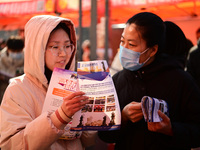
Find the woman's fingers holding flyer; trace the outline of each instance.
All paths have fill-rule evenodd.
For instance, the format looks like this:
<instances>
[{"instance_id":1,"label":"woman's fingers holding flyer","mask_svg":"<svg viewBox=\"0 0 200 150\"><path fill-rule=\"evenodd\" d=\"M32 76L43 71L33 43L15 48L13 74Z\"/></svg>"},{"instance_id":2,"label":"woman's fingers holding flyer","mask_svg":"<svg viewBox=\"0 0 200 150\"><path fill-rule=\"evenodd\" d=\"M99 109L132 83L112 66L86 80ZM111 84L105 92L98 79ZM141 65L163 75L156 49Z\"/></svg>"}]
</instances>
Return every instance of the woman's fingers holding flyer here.
<instances>
[{"instance_id":1,"label":"woman's fingers holding flyer","mask_svg":"<svg viewBox=\"0 0 200 150\"><path fill-rule=\"evenodd\" d=\"M137 113L135 113L131 115L130 116L130 120L133 122L137 122L143 118L143 113L141 112Z\"/></svg>"},{"instance_id":2,"label":"woman's fingers holding flyer","mask_svg":"<svg viewBox=\"0 0 200 150\"><path fill-rule=\"evenodd\" d=\"M137 110L142 111L141 104L141 102L136 102L134 101L130 103L132 106L131 108L135 110Z\"/></svg>"},{"instance_id":3,"label":"woman's fingers holding flyer","mask_svg":"<svg viewBox=\"0 0 200 150\"><path fill-rule=\"evenodd\" d=\"M148 130L155 132L163 133L163 134L172 136L173 135L171 123L169 117L163 113L159 110L158 109L158 114L162 119L162 121L160 122L148 122Z\"/></svg>"},{"instance_id":4,"label":"woman's fingers holding flyer","mask_svg":"<svg viewBox=\"0 0 200 150\"><path fill-rule=\"evenodd\" d=\"M89 97L88 96L84 96L85 93L80 91L76 92L75 92L66 97L63 98L63 102L62 107L63 111L65 112L67 116L72 117L75 113L81 109L89 102L88 99Z\"/></svg>"},{"instance_id":5,"label":"woman's fingers holding flyer","mask_svg":"<svg viewBox=\"0 0 200 150\"><path fill-rule=\"evenodd\" d=\"M72 99L77 96L81 96L85 94L84 92L80 91L76 92L75 92L63 98L66 99Z\"/></svg>"},{"instance_id":6,"label":"woman's fingers holding flyer","mask_svg":"<svg viewBox=\"0 0 200 150\"><path fill-rule=\"evenodd\" d=\"M130 103L124 107L123 112L122 110L122 114L124 118L124 119L128 119L132 121L133 122L137 122L143 118L143 115L141 107L141 103L137 102L132 102Z\"/></svg>"}]
</instances>

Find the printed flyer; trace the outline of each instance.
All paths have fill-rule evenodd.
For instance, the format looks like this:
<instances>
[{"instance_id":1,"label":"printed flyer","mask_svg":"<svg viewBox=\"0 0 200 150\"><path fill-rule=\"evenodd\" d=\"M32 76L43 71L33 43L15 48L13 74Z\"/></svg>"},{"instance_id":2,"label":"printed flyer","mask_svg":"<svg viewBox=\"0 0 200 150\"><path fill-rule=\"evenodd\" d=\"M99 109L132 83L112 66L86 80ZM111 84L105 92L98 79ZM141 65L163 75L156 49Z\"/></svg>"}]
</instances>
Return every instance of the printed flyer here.
<instances>
[{"instance_id":1,"label":"printed flyer","mask_svg":"<svg viewBox=\"0 0 200 150\"><path fill-rule=\"evenodd\" d=\"M159 110L168 116L169 116L168 106L167 102L166 102L163 100L155 98L148 96L144 96L141 101L143 114L144 116L145 121L148 122L161 122L162 120L161 116L160 118L157 112L159 111L157 110Z\"/></svg>"},{"instance_id":2,"label":"printed flyer","mask_svg":"<svg viewBox=\"0 0 200 150\"><path fill-rule=\"evenodd\" d=\"M95 60L97 61L78 62L77 67L77 72L56 68L55 68L53 72L48 90L43 108L43 112L48 111L55 111L62 104L63 98L71 93L79 90L85 92L89 99L89 103L81 110L76 113L73 117L72 121L66 126L66 130L71 131L97 130L116 130L120 128L121 122L121 114L118 99L112 78L109 72L109 69L106 60Z\"/></svg>"}]
</instances>

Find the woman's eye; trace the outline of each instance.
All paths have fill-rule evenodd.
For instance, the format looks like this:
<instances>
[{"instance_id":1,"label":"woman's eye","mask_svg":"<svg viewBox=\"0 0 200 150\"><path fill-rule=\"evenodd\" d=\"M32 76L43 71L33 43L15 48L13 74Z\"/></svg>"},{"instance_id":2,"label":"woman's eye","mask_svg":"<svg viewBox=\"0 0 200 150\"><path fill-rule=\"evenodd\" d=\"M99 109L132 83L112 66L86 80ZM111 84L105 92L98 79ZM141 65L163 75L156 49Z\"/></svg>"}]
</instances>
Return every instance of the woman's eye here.
<instances>
[{"instance_id":1,"label":"woman's eye","mask_svg":"<svg viewBox=\"0 0 200 150\"><path fill-rule=\"evenodd\" d=\"M70 45L66 45L68 46L65 46L65 48L70 48Z\"/></svg>"},{"instance_id":2,"label":"woman's eye","mask_svg":"<svg viewBox=\"0 0 200 150\"><path fill-rule=\"evenodd\" d=\"M129 43L130 48L131 47L134 47L136 45L132 44Z\"/></svg>"},{"instance_id":3,"label":"woman's eye","mask_svg":"<svg viewBox=\"0 0 200 150\"><path fill-rule=\"evenodd\" d=\"M53 46L54 49L58 49L58 46Z\"/></svg>"}]
</instances>

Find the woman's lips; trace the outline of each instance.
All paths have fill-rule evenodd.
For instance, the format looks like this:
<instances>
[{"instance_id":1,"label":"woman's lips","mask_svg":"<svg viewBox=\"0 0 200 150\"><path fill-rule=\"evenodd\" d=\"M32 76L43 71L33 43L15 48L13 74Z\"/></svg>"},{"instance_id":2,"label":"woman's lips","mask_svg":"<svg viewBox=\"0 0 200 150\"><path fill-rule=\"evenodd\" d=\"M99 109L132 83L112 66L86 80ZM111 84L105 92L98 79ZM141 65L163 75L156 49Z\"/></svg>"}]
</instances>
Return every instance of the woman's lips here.
<instances>
[{"instance_id":1,"label":"woman's lips","mask_svg":"<svg viewBox=\"0 0 200 150\"><path fill-rule=\"evenodd\" d=\"M59 61L56 62L61 65L65 65L66 60L61 60Z\"/></svg>"},{"instance_id":2,"label":"woman's lips","mask_svg":"<svg viewBox=\"0 0 200 150\"><path fill-rule=\"evenodd\" d=\"M65 63L65 60L61 60L63 61L60 61L58 62L62 64Z\"/></svg>"}]
</instances>

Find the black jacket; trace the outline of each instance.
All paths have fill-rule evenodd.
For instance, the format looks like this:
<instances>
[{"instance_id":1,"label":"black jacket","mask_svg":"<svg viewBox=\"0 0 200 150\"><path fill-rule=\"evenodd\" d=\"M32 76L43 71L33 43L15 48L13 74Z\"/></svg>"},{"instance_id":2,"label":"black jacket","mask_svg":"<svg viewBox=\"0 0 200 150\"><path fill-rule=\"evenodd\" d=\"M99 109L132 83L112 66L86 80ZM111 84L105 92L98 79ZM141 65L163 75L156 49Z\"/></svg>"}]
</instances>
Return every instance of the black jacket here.
<instances>
[{"instance_id":1,"label":"black jacket","mask_svg":"<svg viewBox=\"0 0 200 150\"><path fill-rule=\"evenodd\" d=\"M143 96L149 96L164 100L168 103L169 107L169 117L172 123L173 137L158 133L148 131L147 124L143 119L137 123L133 123L130 121L124 126L122 126L120 130L114 131L103 131L99 132L99 137L104 141L110 143L116 143L115 149L118 150L146 150L183 149L189 149L192 147L196 147L200 146L200 92L197 86L190 75L181 68L180 62L166 57L161 58L156 60L148 66L144 67L137 71L130 71L125 69L113 76L113 80L115 85L119 100L121 110L128 104L133 101L140 102Z\"/></svg>"}]
</instances>

